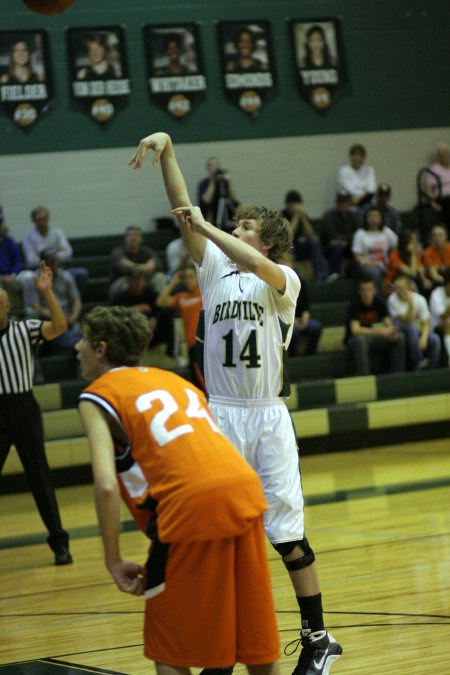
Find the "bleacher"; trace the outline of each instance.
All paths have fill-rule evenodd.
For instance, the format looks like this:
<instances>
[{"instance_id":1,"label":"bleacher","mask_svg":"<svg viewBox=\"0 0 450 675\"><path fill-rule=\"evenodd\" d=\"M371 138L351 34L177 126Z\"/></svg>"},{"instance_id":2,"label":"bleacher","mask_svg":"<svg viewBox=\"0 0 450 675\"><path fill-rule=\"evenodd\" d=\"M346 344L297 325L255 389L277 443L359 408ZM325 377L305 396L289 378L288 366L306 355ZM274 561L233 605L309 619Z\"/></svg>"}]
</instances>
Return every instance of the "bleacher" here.
<instances>
[{"instance_id":1,"label":"bleacher","mask_svg":"<svg viewBox=\"0 0 450 675\"><path fill-rule=\"evenodd\" d=\"M393 375L383 374L365 377L350 377L343 340L346 309L355 292L353 281L341 279L332 284L309 281L312 316L323 322L324 328L317 356L299 356L289 359L289 373L291 381L291 396L288 402L302 453L331 451L444 436L448 435L450 428L450 368L429 371L407 372ZM76 409L77 397L85 383L79 377L76 360L66 353L40 358L45 384L35 386L35 394L42 408L48 459L58 486L90 481L89 453ZM109 252L123 240L122 234L98 238L83 238L70 240L74 250L74 265L88 268L90 276L84 296L84 311L95 305L107 303ZM27 489L19 459L14 449L9 456L0 479L3 492ZM165 264L165 246L179 234L174 228L145 234L145 243L155 250ZM188 370L181 368L174 368L180 375L188 377Z\"/></svg>"}]
</instances>

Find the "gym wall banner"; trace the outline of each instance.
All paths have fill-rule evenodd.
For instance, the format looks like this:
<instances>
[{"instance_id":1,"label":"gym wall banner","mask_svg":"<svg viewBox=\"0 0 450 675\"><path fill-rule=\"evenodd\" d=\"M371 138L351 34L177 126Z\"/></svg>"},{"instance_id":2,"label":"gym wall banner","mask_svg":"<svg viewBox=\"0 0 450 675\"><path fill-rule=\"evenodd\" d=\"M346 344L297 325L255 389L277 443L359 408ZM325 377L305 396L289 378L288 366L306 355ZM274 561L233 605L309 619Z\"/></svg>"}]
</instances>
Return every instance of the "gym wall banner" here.
<instances>
[{"instance_id":1,"label":"gym wall banner","mask_svg":"<svg viewBox=\"0 0 450 675\"><path fill-rule=\"evenodd\" d=\"M340 19L335 18L306 19L291 19L289 23L293 47L300 94L318 111L322 113L326 112L332 104L336 94L347 81L347 74Z\"/></svg>"},{"instance_id":2,"label":"gym wall banner","mask_svg":"<svg viewBox=\"0 0 450 675\"><path fill-rule=\"evenodd\" d=\"M72 94L75 100L81 102L84 108L96 122L103 124L111 120L118 108L124 106L131 91L125 47L125 41L122 27L118 26L108 27L68 28L66 33L68 50L69 68L71 79Z\"/></svg>"},{"instance_id":3,"label":"gym wall banner","mask_svg":"<svg viewBox=\"0 0 450 675\"><path fill-rule=\"evenodd\" d=\"M24 129L29 128L36 122L41 114L47 111L54 95L52 82L50 57L47 32L43 30L21 30L19 31L0 31L0 97L1 103L7 115L11 117L17 125Z\"/></svg>"},{"instance_id":4,"label":"gym wall banner","mask_svg":"<svg viewBox=\"0 0 450 675\"><path fill-rule=\"evenodd\" d=\"M274 93L275 83L274 63L271 44L270 23L266 21L244 21L218 22L218 36L225 90L228 99L248 115L257 115L268 97Z\"/></svg>"},{"instance_id":5,"label":"gym wall banner","mask_svg":"<svg viewBox=\"0 0 450 675\"><path fill-rule=\"evenodd\" d=\"M144 40L150 93L153 100L175 118L183 118L191 112L193 105L202 98L207 89L207 84L203 65L202 52L198 27L194 22L186 24L154 25L144 25Z\"/></svg>"}]
</instances>

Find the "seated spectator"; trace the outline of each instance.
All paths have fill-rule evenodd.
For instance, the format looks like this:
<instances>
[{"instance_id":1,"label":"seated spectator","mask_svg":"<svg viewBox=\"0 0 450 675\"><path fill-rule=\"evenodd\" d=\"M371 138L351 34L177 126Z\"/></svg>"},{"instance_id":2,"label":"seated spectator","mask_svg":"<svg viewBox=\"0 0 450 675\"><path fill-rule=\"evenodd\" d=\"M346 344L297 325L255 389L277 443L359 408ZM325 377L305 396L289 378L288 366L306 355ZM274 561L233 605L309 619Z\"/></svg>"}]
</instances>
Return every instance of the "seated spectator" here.
<instances>
[{"instance_id":1,"label":"seated spectator","mask_svg":"<svg viewBox=\"0 0 450 675\"><path fill-rule=\"evenodd\" d=\"M347 190L352 196L352 201L353 205L359 208L368 203L374 195L376 190L376 180L374 168L365 163L367 153L365 147L360 144L355 144L350 147L349 153L350 157L350 163L341 167L338 172L337 185L338 190Z\"/></svg>"},{"instance_id":2,"label":"seated spectator","mask_svg":"<svg viewBox=\"0 0 450 675\"><path fill-rule=\"evenodd\" d=\"M336 203L335 207L325 212L322 217L321 240L329 265L329 270L332 276L341 274L342 263L347 259L352 259L351 245L354 234L360 224L360 218L358 214L352 207L352 196L347 190L339 190L336 195Z\"/></svg>"},{"instance_id":3,"label":"seated spectator","mask_svg":"<svg viewBox=\"0 0 450 675\"><path fill-rule=\"evenodd\" d=\"M300 193L296 190L289 190L285 196L285 205L282 214L290 222L294 253L296 260L310 260L314 270L315 280L322 281L328 277L328 271L326 262L324 258L319 237L317 236L311 223L304 209L303 199Z\"/></svg>"},{"instance_id":4,"label":"seated spectator","mask_svg":"<svg viewBox=\"0 0 450 675\"><path fill-rule=\"evenodd\" d=\"M446 267L442 274L444 282L444 284L434 289L430 295L429 304L431 316L431 328L441 336L447 354L449 368L450 366L450 267Z\"/></svg>"},{"instance_id":5,"label":"seated spectator","mask_svg":"<svg viewBox=\"0 0 450 675\"><path fill-rule=\"evenodd\" d=\"M88 270L80 267L75 267L71 265L73 250L62 229L49 226L50 216L49 210L46 207L40 206L31 211L31 218L34 224L25 234L22 241L22 247L25 260L25 264L28 269L36 269L39 265L41 254L44 249L51 249L55 251L60 267L67 267L75 279L81 295L85 287L88 276Z\"/></svg>"},{"instance_id":6,"label":"seated spectator","mask_svg":"<svg viewBox=\"0 0 450 675\"><path fill-rule=\"evenodd\" d=\"M41 260L51 269L53 276L52 289L65 315L68 328L64 333L52 341L52 345L71 350L81 338L81 331L79 323L79 319L82 309L82 304L78 288L74 278L70 271L61 269L56 249L44 249L41 253ZM50 316L50 311L44 298L37 291L33 281L24 286L24 304L27 317L48 320ZM38 268L36 275L40 273Z\"/></svg>"},{"instance_id":7,"label":"seated spectator","mask_svg":"<svg viewBox=\"0 0 450 675\"><path fill-rule=\"evenodd\" d=\"M356 267L356 275L362 277L371 278L374 282L380 295L382 291L382 282L386 273L390 250L396 247L398 242L398 237L393 231L384 226L382 213L379 209L369 208L364 215L363 226L357 230L353 238L352 246Z\"/></svg>"},{"instance_id":8,"label":"seated spectator","mask_svg":"<svg viewBox=\"0 0 450 675\"><path fill-rule=\"evenodd\" d=\"M18 283L16 279L22 269L22 264L18 245L14 238L8 234L8 228L4 220L2 208L0 205L0 288L11 289L16 289Z\"/></svg>"},{"instance_id":9,"label":"seated spectator","mask_svg":"<svg viewBox=\"0 0 450 675\"><path fill-rule=\"evenodd\" d=\"M291 341L288 348L288 356L292 357L298 355L298 347L300 338L306 338L305 355L315 355L317 351L317 346L323 330L323 324L319 321L311 318L308 286L307 282L298 275L301 283L301 289L296 303L295 316ZM289 255L284 263L295 270L293 255Z\"/></svg>"},{"instance_id":10,"label":"seated spectator","mask_svg":"<svg viewBox=\"0 0 450 675\"><path fill-rule=\"evenodd\" d=\"M182 318L187 346L192 380L199 388L206 392L206 385L196 357L196 331L200 313L202 306L202 299L195 267L193 263L189 263L181 270L177 271L166 286L160 293L156 301L157 306L163 308L170 308L179 310ZM175 289L181 285L179 284L184 284L186 290L174 293Z\"/></svg>"},{"instance_id":11,"label":"seated spectator","mask_svg":"<svg viewBox=\"0 0 450 675\"><path fill-rule=\"evenodd\" d=\"M185 269L186 265L190 260L190 257L183 239L181 236L169 242L166 248L166 254L167 274L170 279L178 271Z\"/></svg>"},{"instance_id":12,"label":"seated spectator","mask_svg":"<svg viewBox=\"0 0 450 675\"><path fill-rule=\"evenodd\" d=\"M147 285L145 274L142 269L138 267L131 270L129 275L125 279L125 287L120 290L117 290L110 304L123 306L139 312L146 316L152 329L152 337L148 347L152 348L165 343L167 356L173 357L174 335L172 313L165 310L158 309L156 302L158 294L155 290Z\"/></svg>"},{"instance_id":13,"label":"seated spectator","mask_svg":"<svg viewBox=\"0 0 450 675\"><path fill-rule=\"evenodd\" d=\"M361 279L358 285L358 296L349 306L346 322L346 332L344 340L349 358L353 363L353 370L356 375L368 375L372 373L371 356L378 355L383 361L387 360L389 373L404 371L405 363L404 336L392 324L385 301L377 295L375 283L370 279Z\"/></svg>"},{"instance_id":14,"label":"seated spectator","mask_svg":"<svg viewBox=\"0 0 450 675\"><path fill-rule=\"evenodd\" d=\"M450 265L450 244L448 240L447 230L444 225L436 225L432 228L431 235L431 245L426 248L423 255L425 270L434 287L435 286L442 285L444 281L443 273L446 267Z\"/></svg>"},{"instance_id":15,"label":"seated spectator","mask_svg":"<svg viewBox=\"0 0 450 675\"><path fill-rule=\"evenodd\" d=\"M111 284L109 290L109 297L112 304L117 304L115 300L116 296L128 288L128 278L133 270L141 271L145 278L146 285L151 288L157 295L165 283L165 275L160 271L161 267L161 263L158 257L154 251L143 243L143 233L141 228L137 226L131 225L126 228L124 239L124 243L113 250L111 254Z\"/></svg>"},{"instance_id":16,"label":"seated spectator","mask_svg":"<svg viewBox=\"0 0 450 675\"><path fill-rule=\"evenodd\" d=\"M208 176L199 181L197 188L197 202L204 216L207 221L224 229L228 229L234 215L235 208L239 203L237 199L235 189L232 183L231 176L229 172L220 166L220 160L215 157L211 157L207 160L206 167Z\"/></svg>"},{"instance_id":17,"label":"seated spectator","mask_svg":"<svg viewBox=\"0 0 450 675\"><path fill-rule=\"evenodd\" d=\"M406 354L409 362L410 369L414 371L425 367L438 368L440 364L441 348L441 342L437 334L430 331L430 314L426 298L413 290L410 277L402 274L395 279L394 285L395 289L388 299L388 310L395 327L404 334Z\"/></svg>"},{"instance_id":18,"label":"seated spectator","mask_svg":"<svg viewBox=\"0 0 450 675\"><path fill-rule=\"evenodd\" d=\"M424 189L430 199L433 210L441 214L442 220L447 227L450 227L450 149L448 143L439 143L436 149L436 161L429 166L429 170L435 175L426 174Z\"/></svg>"},{"instance_id":19,"label":"seated spectator","mask_svg":"<svg viewBox=\"0 0 450 675\"><path fill-rule=\"evenodd\" d=\"M421 249L417 241L417 236L415 232L408 229L403 229L398 236L398 247L394 249L390 252L387 273L385 279L385 288L388 295L393 289L393 284L396 278L400 275L406 276L415 284L416 290L424 296L431 288L431 281L425 276L425 268L423 264Z\"/></svg>"},{"instance_id":20,"label":"seated spectator","mask_svg":"<svg viewBox=\"0 0 450 675\"><path fill-rule=\"evenodd\" d=\"M398 235L403 226L400 216L397 210L388 203L392 194L391 187L386 183L381 183L378 187L375 196L370 201L368 207L378 208L384 216L384 224L392 230Z\"/></svg>"}]
</instances>

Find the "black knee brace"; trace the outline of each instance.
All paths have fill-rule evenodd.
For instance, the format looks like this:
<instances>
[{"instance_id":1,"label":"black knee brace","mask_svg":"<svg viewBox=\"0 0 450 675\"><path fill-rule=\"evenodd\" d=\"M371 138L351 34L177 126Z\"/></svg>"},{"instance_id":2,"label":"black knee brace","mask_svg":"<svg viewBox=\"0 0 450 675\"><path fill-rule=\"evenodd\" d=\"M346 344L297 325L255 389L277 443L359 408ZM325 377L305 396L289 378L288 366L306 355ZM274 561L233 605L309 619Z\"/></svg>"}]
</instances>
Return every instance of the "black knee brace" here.
<instances>
[{"instance_id":1,"label":"black knee brace","mask_svg":"<svg viewBox=\"0 0 450 675\"><path fill-rule=\"evenodd\" d=\"M288 571L293 571L305 568L312 564L315 560L315 556L313 550L312 550L306 537L301 540L276 544L272 544L273 546L282 557L284 563ZM297 545L301 547L304 552L304 555L296 559L288 561L284 559L285 556L290 554Z\"/></svg>"}]
</instances>

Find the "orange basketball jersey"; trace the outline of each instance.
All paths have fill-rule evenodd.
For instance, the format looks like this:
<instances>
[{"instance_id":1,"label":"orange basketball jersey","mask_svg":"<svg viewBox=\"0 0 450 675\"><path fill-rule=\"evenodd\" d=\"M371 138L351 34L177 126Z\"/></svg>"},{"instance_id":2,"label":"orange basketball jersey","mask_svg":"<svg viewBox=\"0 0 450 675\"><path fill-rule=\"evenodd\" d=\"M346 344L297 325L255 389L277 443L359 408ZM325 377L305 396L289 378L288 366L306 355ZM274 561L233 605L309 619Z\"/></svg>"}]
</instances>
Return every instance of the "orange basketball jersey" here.
<instances>
[{"instance_id":1,"label":"orange basketball jersey","mask_svg":"<svg viewBox=\"0 0 450 675\"><path fill-rule=\"evenodd\" d=\"M128 443L116 444L116 466L122 485L122 492L132 512L150 498L156 501L158 536L162 542L200 541L236 536L244 532L267 508L259 478L231 443L219 430L208 409L203 392L174 373L154 368L137 367L114 369L102 375L83 391L79 400L92 402L107 412L114 437L113 427L120 428Z\"/></svg>"}]
</instances>

